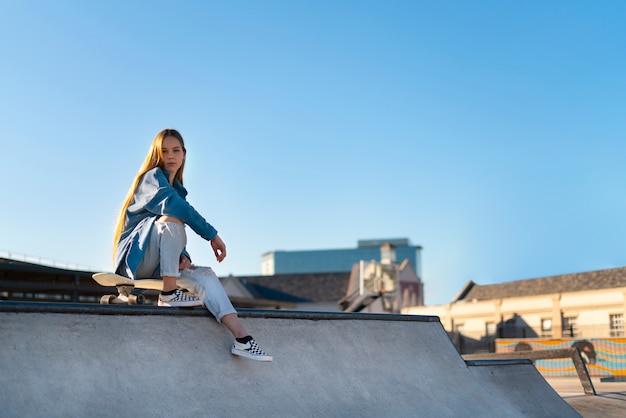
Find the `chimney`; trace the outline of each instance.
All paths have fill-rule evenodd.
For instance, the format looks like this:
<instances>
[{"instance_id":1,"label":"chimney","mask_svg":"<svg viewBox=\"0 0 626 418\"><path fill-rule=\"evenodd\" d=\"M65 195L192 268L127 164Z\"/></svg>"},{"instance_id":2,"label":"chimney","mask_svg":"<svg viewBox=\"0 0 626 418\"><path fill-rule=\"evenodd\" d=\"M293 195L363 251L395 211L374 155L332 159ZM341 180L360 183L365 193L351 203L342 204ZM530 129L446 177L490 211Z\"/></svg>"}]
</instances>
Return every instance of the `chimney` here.
<instances>
[{"instance_id":1,"label":"chimney","mask_svg":"<svg viewBox=\"0 0 626 418\"><path fill-rule=\"evenodd\" d=\"M396 262L396 247L390 243L388 242L387 242L380 247L381 259L381 264L392 264Z\"/></svg>"}]
</instances>

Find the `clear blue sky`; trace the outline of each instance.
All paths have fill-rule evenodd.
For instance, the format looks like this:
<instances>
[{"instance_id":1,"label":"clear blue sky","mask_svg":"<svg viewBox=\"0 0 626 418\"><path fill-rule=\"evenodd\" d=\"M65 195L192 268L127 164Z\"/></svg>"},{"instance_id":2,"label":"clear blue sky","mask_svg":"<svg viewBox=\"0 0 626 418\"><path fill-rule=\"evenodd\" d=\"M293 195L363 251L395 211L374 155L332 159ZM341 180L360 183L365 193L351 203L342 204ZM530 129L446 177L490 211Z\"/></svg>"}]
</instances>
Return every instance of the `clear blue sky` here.
<instances>
[{"instance_id":1,"label":"clear blue sky","mask_svg":"<svg viewBox=\"0 0 626 418\"><path fill-rule=\"evenodd\" d=\"M0 127L5 180L2 187L0 249L109 270L112 228L117 210L155 134L165 126L179 129L187 141L188 156L185 177L190 202L217 228L228 247L228 259L216 266L208 244L190 233L189 249L196 263L212 265L220 275L259 275L262 252L355 247L358 239L406 237L422 247L426 304L447 303L469 279L485 284L626 265L626 1L196 1L0 1L0 57Z\"/></svg>"}]
</instances>

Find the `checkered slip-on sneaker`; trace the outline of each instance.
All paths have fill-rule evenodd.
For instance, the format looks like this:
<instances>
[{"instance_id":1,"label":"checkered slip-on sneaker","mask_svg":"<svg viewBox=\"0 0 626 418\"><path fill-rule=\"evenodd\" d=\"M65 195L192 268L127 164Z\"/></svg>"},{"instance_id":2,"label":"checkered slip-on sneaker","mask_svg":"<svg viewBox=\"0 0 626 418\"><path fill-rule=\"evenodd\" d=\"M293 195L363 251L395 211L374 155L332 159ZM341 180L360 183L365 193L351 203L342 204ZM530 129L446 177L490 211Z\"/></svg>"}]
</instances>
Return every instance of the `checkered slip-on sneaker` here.
<instances>
[{"instance_id":1,"label":"checkered slip-on sneaker","mask_svg":"<svg viewBox=\"0 0 626 418\"><path fill-rule=\"evenodd\" d=\"M231 351L232 354L248 358L253 360L269 362L273 361L273 357L266 354L258 345L254 339L253 339L245 343L240 343L236 341L233 344Z\"/></svg>"},{"instance_id":2,"label":"checkered slip-on sneaker","mask_svg":"<svg viewBox=\"0 0 626 418\"><path fill-rule=\"evenodd\" d=\"M170 295L159 294L158 306L173 307L186 307L203 306L203 302L195 296L187 292L177 289L174 294Z\"/></svg>"}]
</instances>

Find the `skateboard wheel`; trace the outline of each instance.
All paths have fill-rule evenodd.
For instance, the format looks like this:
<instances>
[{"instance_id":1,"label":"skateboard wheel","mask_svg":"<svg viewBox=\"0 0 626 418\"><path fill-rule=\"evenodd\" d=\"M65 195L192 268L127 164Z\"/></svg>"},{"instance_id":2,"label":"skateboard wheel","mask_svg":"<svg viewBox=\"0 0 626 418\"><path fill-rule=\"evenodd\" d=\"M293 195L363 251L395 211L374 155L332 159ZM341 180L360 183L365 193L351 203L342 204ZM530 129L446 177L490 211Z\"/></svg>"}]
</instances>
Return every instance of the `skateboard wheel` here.
<instances>
[{"instance_id":1,"label":"skateboard wheel","mask_svg":"<svg viewBox=\"0 0 626 418\"><path fill-rule=\"evenodd\" d=\"M128 304L131 305L143 305L145 301L145 296L141 294L137 295L129 295L128 298Z\"/></svg>"},{"instance_id":2,"label":"skateboard wheel","mask_svg":"<svg viewBox=\"0 0 626 418\"><path fill-rule=\"evenodd\" d=\"M105 295L100 298L100 304L111 304L117 296L118 295Z\"/></svg>"}]
</instances>

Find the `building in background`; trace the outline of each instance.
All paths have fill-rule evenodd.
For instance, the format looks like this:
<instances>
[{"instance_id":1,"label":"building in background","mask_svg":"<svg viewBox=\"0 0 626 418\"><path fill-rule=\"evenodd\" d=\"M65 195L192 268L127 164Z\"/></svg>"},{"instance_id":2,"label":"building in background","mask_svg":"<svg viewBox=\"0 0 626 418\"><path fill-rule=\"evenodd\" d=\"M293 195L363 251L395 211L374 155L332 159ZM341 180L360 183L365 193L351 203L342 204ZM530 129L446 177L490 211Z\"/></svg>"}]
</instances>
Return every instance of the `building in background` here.
<instances>
[{"instance_id":1,"label":"building in background","mask_svg":"<svg viewBox=\"0 0 626 418\"><path fill-rule=\"evenodd\" d=\"M402 309L412 306L422 306L424 298L421 274L421 246L413 246L406 237L397 239L380 239L358 240L357 248L298 251L270 251L262 255L262 276L269 280L254 279L256 284L263 283L264 287L272 290L273 299L281 295L296 305L291 309L300 309L332 311L400 314ZM332 298L319 296L329 293L327 285L322 284L335 276L344 277L342 297L335 299L337 292L332 292ZM296 283L309 289L317 287L315 298L309 295L305 298L290 299L288 295L297 293L303 295L311 292L296 291ZM295 280L300 278L311 277L310 280ZM239 292L238 295L245 296L246 292Z\"/></svg>"},{"instance_id":2,"label":"building in background","mask_svg":"<svg viewBox=\"0 0 626 418\"><path fill-rule=\"evenodd\" d=\"M91 272L68 266L59 267L5 257L0 257L0 300L32 302L60 302L83 303L98 303L105 290L93 280Z\"/></svg>"},{"instance_id":3,"label":"building in background","mask_svg":"<svg viewBox=\"0 0 626 418\"><path fill-rule=\"evenodd\" d=\"M405 306L418 306L423 304L423 285L412 263L419 264L419 247L411 246L407 239L359 241L359 248L347 250L327 250L296 253L309 253L307 259L317 271L284 273L258 276L228 277L219 278L236 308L282 309L333 312L399 313ZM115 287L104 288L95 283L91 276L93 272L71 270L6 259L0 266L0 300L28 301L32 300L97 303L101 301L100 297L117 293ZM159 291L144 291L145 304L154 304ZM328 253L342 256L329 259L343 258L342 264L329 263Z\"/></svg>"},{"instance_id":4,"label":"building in background","mask_svg":"<svg viewBox=\"0 0 626 418\"><path fill-rule=\"evenodd\" d=\"M362 261L381 260L385 258L383 246L388 243L394 247L396 259L401 260L407 259L413 267L417 276L421 277L421 253L422 247L411 245L407 238L399 239L383 239L359 240L357 248L316 250L286 251L279 250L266 252L262 255L261 274L267 276L286 274L341 272L351 272L354 264Z\"/></svg>"},{"instance_id":5,"label":"building in background","mask_svg":"<svg viewBox=\"0 0 626 418\"><path fill-rule=\"evenodd\" d=\"M624 316L626 312L626 267L577 273L486 285L479 285L470 280L449 304L403 308L401 313L438 316L461 354L488 352L540 350L573 347L578 347L586 361L589 373L594 376L626 376L626 335L624 327ZM575 375L571 360L537 360L538 369L549 376ZM555 362L568 363L554 366Z\"/></svg>"},{"instance_id":6,"label":"building in background","mask_svg":"<svg viewBox=\"0 0 626 418\"><path fill-rule=\"evenodd\" d=\"M353 265L346 296L339 301L339 305L342 311L349 312L384 313L400 314L403 308L419 306L423 306L423 284L408 259L404 259L401 263L396 263L394 247L388 243L381 247L383 255L380 261L362 261Z\"/></svg>"}]
</instances>

